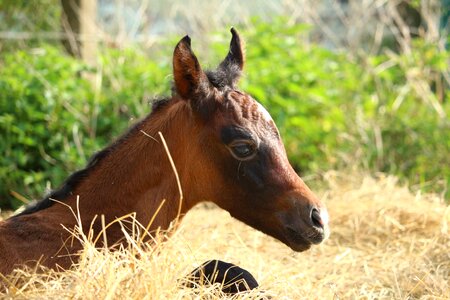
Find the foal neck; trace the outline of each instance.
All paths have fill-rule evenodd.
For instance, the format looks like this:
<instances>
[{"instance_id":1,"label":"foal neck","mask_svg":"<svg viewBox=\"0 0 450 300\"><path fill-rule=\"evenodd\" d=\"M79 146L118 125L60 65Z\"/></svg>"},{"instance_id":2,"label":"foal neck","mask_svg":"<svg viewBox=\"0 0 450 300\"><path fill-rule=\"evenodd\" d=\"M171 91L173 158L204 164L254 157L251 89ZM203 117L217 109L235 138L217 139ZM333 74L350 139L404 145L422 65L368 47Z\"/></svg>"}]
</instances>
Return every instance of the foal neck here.
<instances>
[{"instance_id":1,"label":"foal neck","mask_svg":"<svg viewBox=\"0 0 450 300\"><path fill-rule=\"evenodd\" d=\"M162 201L164 201L150 228L155 229L159 227L167 228L172 220L176 218L179 211L180 196L175 174L169 160L169 155L165 149L159 134L160 131L166 142L181 178L183 177L188 160L189 139L195 131L195 123L191 116L191 112L186 102L172 100L173 102L152 113L130 130L126 135L110 146L108 153L104 158L97 162L88 175L71 193L70 197L64 201L75 211L79 210L82 223L89 226L95 216L104 215L106 222L110 222L117 218L130 213L136 212L136 218L142 225L146 226L160 206ZM182 186L184 195L183 203L181 210L182 215L195 204L190 196L190 190L188 186ZM54 205L57 210L68 209L63 205Z\"/></svg>"}]
</instances>

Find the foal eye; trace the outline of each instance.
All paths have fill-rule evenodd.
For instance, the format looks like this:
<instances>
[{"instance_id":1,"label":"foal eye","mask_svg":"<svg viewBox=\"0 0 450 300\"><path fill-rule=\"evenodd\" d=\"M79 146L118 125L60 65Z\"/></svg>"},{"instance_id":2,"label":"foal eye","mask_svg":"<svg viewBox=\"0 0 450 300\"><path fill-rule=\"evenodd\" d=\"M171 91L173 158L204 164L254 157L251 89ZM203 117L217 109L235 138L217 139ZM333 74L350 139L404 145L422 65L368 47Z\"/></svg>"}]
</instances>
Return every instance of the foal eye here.
<instances>
[{"instance_id":1,"label":"foal eye","mask_svg":"<svg viewBox=\"0 0 450 300\"><path fill-rule=\"evenodd\" d=\"M251 158L256 151L256 147L253 142L247 141L237 141L232 143L229 147L231 151L231 152L236 159L243 160Z\"/></svg>"}]
</instances>

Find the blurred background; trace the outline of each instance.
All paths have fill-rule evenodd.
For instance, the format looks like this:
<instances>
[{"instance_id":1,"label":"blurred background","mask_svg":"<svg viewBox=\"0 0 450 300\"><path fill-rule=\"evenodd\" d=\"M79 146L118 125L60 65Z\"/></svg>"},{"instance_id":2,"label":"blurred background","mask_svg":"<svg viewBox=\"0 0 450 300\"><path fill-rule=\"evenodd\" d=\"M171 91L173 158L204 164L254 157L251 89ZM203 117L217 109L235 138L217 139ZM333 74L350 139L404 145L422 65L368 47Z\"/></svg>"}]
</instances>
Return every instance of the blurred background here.
<instances>
[{"instance_id":1,"label":"blurred background","mask_svg":"<svg viewBox=\"0 0 450 300\"><path fill-rule=\"evenodd\" d=\"M215 67L227 53L231 26L237 28L246 41L247 63L240 87L266 106L278 125L292 164L306 180L319 186L323 173L331 169L346 172L361 171L375 175L381 172L395 175L414 192L420 191L437 193L449 200L450 170L450 81L449 30L450 0L282 0L250 1L212 0L205 1L107 0L0 0L0 208L13 209L57 186L72 172L83 167L91 155L105 146L136 120L150 112L150 104L157 97L170 95L172 50L177 41L187 33L191 36L194 50L205 69Z\"/></svg>"}]
</instances>

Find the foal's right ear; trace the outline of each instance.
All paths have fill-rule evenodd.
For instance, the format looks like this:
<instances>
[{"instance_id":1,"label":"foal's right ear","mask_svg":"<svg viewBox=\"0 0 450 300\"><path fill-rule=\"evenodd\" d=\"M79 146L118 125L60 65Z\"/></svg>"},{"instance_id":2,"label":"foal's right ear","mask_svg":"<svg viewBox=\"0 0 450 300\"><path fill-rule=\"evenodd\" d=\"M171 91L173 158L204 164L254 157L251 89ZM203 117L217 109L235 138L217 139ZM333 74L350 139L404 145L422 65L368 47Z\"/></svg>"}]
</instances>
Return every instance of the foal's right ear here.
<instances>
[{"instance_id":1,"label":"foal's right ear","mask_svg":"<svg viewBox=\"0 0 450 300\"><path fill-rule=\"evenodd\" d=\"M184 99L190 99L207 87L208 81L207 77L201 68L199 63L191 48L191 38L187 35L179 41L175 48L173 56L173 72L176 92Z\"/></svg>"}]
</instances>

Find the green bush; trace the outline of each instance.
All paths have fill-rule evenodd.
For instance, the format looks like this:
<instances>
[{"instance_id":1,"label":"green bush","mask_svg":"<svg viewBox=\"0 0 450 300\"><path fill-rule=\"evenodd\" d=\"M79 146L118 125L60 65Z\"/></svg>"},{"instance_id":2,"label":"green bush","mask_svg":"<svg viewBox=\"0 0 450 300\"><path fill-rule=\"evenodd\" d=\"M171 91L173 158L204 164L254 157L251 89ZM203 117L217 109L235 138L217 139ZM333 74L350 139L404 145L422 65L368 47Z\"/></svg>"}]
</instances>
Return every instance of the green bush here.
<instances>
[{"instance_id":1,"label":"green bush","mask_svg":"<svg viewBox=\"0 0 450 300\"><path fill-rule=\"evenodd\" d=\"M78 62L62 55L58 50L51 48L45 48L26 53L22 51L5 55L0 70L0 130L2 134L2 141L0 145L0 176L2 183L0 187L0 202L2 206L16 204L10 202L9 190L14 190L27 195L37 195L42 193L47 180L51 179L57 182L61 182L67 172L83 162L79 154L79 149L85 152L92 150L93 142L82 138L89 133L89 118L94 97L88 83L75 75L85 70L84 66ZM77 147L73 140L75 134L83 140L83 144Z\"/></svg>"},{"instance_id":2,"label":"green bush","mask_svg":"<svg viewBox=\"0 0 450 300\"><path fill-rule=\"evenodd\" d=\"M292 163L303 173L318 172L332 168L360 167L370 170L394 173L414 184L440 192L450 184L450 154L449 90L446 90L441 100L434 91L434 81L446 68L449 57L448 52L441 52L434 46L417 39L410 55L393 54L385 55L353 57L346 53L331 51L316 45L301 43L307 31L303 25L289 26L278 20L268 24L258 22L242 34L247 40L247 64L241 88L251 94L268 108L279 127ZM20 203L9 192L15 191L30 198L40 197L45 189L59 185L69 173L83 166L90 155L99 150L131 124L129 120L143 116L150 111L148 102L157 95L170 94L172 45L160 52L154 52L151 58L135 49L102 49L98 70L91 70L77 60L67 56L59 49L49 46L4 54L0 62L0 130L2 134L0 165L0 207L17 207ZM223 34L221 43L214 44L212 57L223 57L225 53L224 45L230 36Z\"/></svg>"},{"instance_id":3,"label":"green bush","mask_svg":"<svg viewBox=\"0 0 450 300\"><path fill-rule=\"evenodd\" d=\"M440 52L437 46L418 39L412 46L412 54L396 54L389 52L385 55L353 57L345 53L328 50L313 44L302 44L306 31L303 25L286 27L281 19L270 24L259 23L246 34L248 44L246 77L242 87L266 105L278 124L291 160L301 172L317 172L334 168L361 167L365 169L391 173L429 190L443 192L450 184L450 90L443 88L443 99L439 100L432 89L434 84L433 78L437 78L448 69L449 52Z\"/></svg>"},{"instance_id":4,"label":"green bush","mask_svg":"<svg viewBox=\"0 0 450 300\"><path fill-rule=\"evenodd\" d=\"M22 203L9 194L13 191L28 198L40 198L46 189L59 185L73 171L82 167L93 153L99 150L128 127L131 119L150 111L148 103L151 99L151 92L159 94L170 89L170 83L166 76L169 72L167 59L166 65L157 64L136 51L127 50L123 51L106 49L100 63L101 72L96 73L89 69L79 61L66 55L59 49L48 46L35 50L10 52L3 56L0 71L0 130L2 134L0 165L0 207L16 207Z\"/></svg>"}]
</instances>

